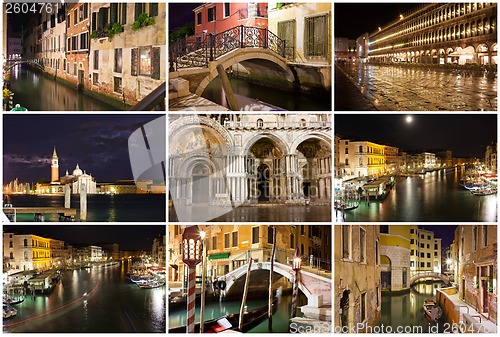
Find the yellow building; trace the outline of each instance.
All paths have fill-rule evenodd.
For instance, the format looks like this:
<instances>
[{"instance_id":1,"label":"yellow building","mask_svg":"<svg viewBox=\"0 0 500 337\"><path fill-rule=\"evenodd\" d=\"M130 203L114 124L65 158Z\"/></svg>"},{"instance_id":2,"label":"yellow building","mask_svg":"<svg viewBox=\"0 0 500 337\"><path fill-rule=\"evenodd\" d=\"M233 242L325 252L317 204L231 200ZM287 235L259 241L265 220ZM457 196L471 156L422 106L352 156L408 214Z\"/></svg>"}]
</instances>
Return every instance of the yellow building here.
<instances>
[{"instance_id":1,"label":"yellow building","mask_svg":"<svg viewBox=\"0 0 500 337\"><path fill-rule=\"evenodd\" d=\"M379 232L379 226L373 225L334 225L335 242L334 249L335 279L334 286L334 326L336 332L363 332L367 326L376 326L381 318L381 284L380 273L381 267L380 250L381 236Z\"/></svg>"},{"instance_id":2,"label":"yellow building","mask_svg":"<svg viewBox=\"0 0 500 337\"><path fill-rule=\"evenodd\" d=\"M395 291L400 291L409 290L410 286L410 227L406 225L380 225L380 256L381 286L382 290Z\"/></svg>"},{"instance_id":3,"label":"yellow building","mask_svg":"<svg viewBox=\"0 0 500 337\"><path fill-rule=\"evenodd\" d=\"M4 272L11 273L21 271L34 270L43 271L51 268L52 264L50 242L51 244L51 239L45 238L31 234L24 234L4 233L3 239L4 257L6 264L6 269L4 266Z\"/></svg>"},{"instance_id":4,"label":"yellow building","mask_svg":"<svg viewBox=\"0 0 500 337\"><path fill-rule=\"evenodd\" d=\"M434 232L428 230L422 229L417 226L410 226L410 270L412 275L419 273L430 272L441 273L441 238L434 237Z\"/></svg>"},{"instance_id":5,"label":"yellow building","mask_svg":"<svg viewBox=\"0 0 500 337\"><path fill-rule=\"evenodd\" d=\"M386 161L385 156L385 146L368 141L362 141L345 139L341 139L339 145L339 163L343 180L359 177L369 177L377 178L386 174L386 169L385 165Z\"/></svg>"}]
</instances>

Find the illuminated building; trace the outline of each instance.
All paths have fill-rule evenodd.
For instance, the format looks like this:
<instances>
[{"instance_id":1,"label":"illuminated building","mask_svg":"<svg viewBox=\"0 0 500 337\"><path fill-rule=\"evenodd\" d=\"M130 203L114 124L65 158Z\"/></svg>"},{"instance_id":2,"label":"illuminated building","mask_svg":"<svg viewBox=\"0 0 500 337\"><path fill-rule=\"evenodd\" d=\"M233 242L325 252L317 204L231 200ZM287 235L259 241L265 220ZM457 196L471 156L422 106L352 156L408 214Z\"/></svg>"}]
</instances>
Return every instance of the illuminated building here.
<instances>
[{"instance_id":1,"label":"illuminated building","mask_svg":"<svg viewBox=\"0 0 500 337\"><path fill-rule=\"evenodd\" d=\"M495 142L491 144L486 146L485 157L485 165L488 172L493 174L497 174L497 143Z\"/></svg>"},{"instance_id":2,"label":"illuminated building","mask_svg":"<svg viewBox=\"0 0 500 337\"><path fill-rule=\"evenodd\" d=\"M368 141L359 141L355 140L341 139L339 146L339 158L340 174L344 180L359 177L367 177L369 176L377 178L386 174L385 146Z\"/></svg>"},{"instance_id":3,"label":"illuminated building","mask_svg":"<svg viewBox=\"0 0 500 337\"><path fill-rule=\"evenodd\" d=\"M51 248L50 245L51 239L41 237L41 236L30 234L22 234L4 233L3 240L4 272L8 272L12 273L20 271L36 270L43 271L52 268Z\"/></svg>"},{"instance_id":4,"label":"illuminated building","mask_svg":"<svg viewBox=\"0 0 500 337\"><path fill-rule=\"evenodd\" d=\"M410 290L410 227L406 225L380 225L380 258L381 290L395 291Z\"/></svg>"},{"instance_id":5,"label":"illuminated building","mask_svg":"<svg viewBox=\"0 0 500 337\"><path fill-rule=\"evenodd\" d=\"M410 226L410 271L412 275L419 273L428 272L441 273L441 265L442 261L441 256L441 238L434 237L434 232L428 230L422 229L417 226Z\"/></svg>"},{"instance_id":6,"label":"illuminated building","mask_svg":"<svg viewBox=\"0 0 500 337\"><path fill-rule=\"evenodd\" d=\"M492 65L497 64L497 3L430 3L420 5L416 8L381 27L364 39L358 39L358 50L365 51L360 56L367 57L371 61L379 63L404 62L410 63L443 64L453 63L461 65L467 64Z\"/></svg>"}]
</instances>

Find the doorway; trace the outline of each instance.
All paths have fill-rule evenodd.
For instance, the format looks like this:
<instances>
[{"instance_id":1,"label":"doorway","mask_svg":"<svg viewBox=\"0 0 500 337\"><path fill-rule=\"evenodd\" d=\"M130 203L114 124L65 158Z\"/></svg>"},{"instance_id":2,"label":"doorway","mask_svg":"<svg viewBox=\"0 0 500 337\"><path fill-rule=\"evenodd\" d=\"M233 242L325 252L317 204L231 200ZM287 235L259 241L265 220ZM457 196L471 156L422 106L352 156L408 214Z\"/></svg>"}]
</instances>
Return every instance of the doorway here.
<instances>
[{"instance_id":1,"label":"doorway","mask_svg":"<svg viewBox=\"0 0 500 337\"><path fill-rule=\"evenodd\" d=\"M209 176L201 175L197 175L192 177L192 200L193 204L205 204L209 203Z\"/></svg>"},{"instance_id":2,"label":"doorway","mask_svg":"<svg viewBox=\"0 0 500 337\"><path fill-rule=\"evenodd\" d=\"M340 303L341 316L341 320L342 332L347 331L348 331L349 317L349 295L350 291L346 289L343 293Z\"/></svg>"},{"instance_id":3,"label":"doorway","mask_svg":"<svg viewBox=\"0 0 500 337\"><path fill-rule=\"evenodd\" d=\"M268 202L270 197L269 192L269 182L270 174L268 165L264 164L260 164L258 168L258 201L261 202Z\"/></svg>"},{"instance_id":4,"label":"doorway","mask_svg":"<svg viewBox=\"0 0 500 337\"><path fill-rule=\"evenodd\" d=\"M83 91L84 87L84 71L82 70L78 70L78 89L79 91Z\"/></svg>"},{"instance_id":5,"label":"doorway","mask_svg":"<svg viewBox=\"0 0 500 337\"><path fill-rule=\"evenodd\" d=\"M482 296L482 313L488 313L488 280L481 280Z\"/></svg>"}]
</instances>

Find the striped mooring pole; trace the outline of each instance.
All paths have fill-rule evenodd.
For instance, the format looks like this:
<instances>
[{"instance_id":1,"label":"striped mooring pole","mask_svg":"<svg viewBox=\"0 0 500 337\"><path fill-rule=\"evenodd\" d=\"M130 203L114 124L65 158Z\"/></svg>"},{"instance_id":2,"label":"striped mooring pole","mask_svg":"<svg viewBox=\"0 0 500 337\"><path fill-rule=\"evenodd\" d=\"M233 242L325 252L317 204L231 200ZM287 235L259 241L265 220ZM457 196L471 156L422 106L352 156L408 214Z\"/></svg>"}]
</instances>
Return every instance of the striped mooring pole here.
<instances>
[{"instance_id":1,"label":"striped mooring pole","mask_svg":"<svg viewBox=\"0 0 500 337\"><path fill-rule=\"evenodd\" d=\"M297 317L296 316L297 304L298 290L299 276L299 272L301 268L301 262L302 260L299 253L298 248L297 248L294 255L292 262L292 269L294 272L294 280L292 293L292 297L291 318Z\"/></svg>"},{"instance_id":2,"label":"striped mooring pole","mask_svg":"<svg viewBox=\"0 0 500 337\"><path fill-rule=\"evenodd\" d=\"M194 333L195 323L195 303L196 293L195 289L196 283L196 267L189 267L188 272L188 287L187 310L187 333Z\"/></svg>"}]
</instances>

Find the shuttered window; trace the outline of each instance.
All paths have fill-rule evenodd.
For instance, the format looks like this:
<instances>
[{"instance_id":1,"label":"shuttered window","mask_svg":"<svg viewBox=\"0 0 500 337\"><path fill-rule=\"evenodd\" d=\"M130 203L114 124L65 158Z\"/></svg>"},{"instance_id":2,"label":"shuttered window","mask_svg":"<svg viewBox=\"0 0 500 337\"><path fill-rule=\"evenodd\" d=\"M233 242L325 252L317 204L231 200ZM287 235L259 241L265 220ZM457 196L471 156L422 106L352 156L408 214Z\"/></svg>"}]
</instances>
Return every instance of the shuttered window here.
<instances>
[{"instance_id":1,"label":"shuttered window","mask_svg":"<svg viewBox=\"0 0 500 337\"><path fill-rule=\"evenodd\" d=\"M288 20L286 21L278 22L278 37L285 41L286 53L286 58L289 60L294 60L295 35L296 25L296 20Z\"/></svg>"},{"instance_id":2,"label":"shuttered window","mask_svg":"<svg viewBox=\"0 0 500 337\"><path fill-rule=\"evenodd\" d=\"M131 75L133 76L137 76L138 74L138 48L134 48L132 49L131 50Z\"/></svg>"},{"instance_id":3,"label":"shuttered window","mask_svg":"<svg viewBox=\"0 0 500 337\"><path fill-rule=\"evenodd\" d=\"M152 50L152 70L151 77L158 80L160 79L161 63L161 49L158 47L153 47Z\"/></svg>"},{"instance_id":4,"label":"shuttered window","mask_svg":"<svg viewBox=\"0 0 500 337\"><path fill-rule=\"evenodd\" d=\"M328 14L323 15L305 18L305 27L304 38L305 47L304 49L306 58L315 59L323 59L327 57L328 51Z\"/></svg>"}]
</instances>

